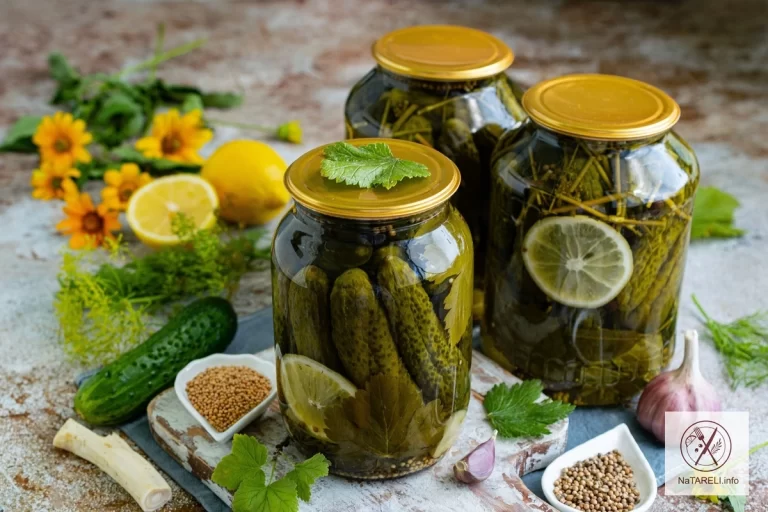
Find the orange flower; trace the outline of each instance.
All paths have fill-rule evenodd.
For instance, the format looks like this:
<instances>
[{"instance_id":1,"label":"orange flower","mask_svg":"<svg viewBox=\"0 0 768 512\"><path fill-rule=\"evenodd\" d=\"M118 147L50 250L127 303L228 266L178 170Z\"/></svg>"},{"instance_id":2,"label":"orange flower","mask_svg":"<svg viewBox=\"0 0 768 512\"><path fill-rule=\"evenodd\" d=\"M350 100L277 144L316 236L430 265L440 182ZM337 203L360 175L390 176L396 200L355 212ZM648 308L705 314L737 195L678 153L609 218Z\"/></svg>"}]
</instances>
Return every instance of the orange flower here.
<instances>
[{"instance_id":1,"label":"orange flower","mask_svg":"<svg viewBox=\"0 0 768 512\"><path fill-rule=\"evenodd\" d=\"M62 209L68 217L57 224L56 229L65 234L71 235L69 246L73 249L100 247L106 239L114 240L113 232L121 228L118 218L118 212L109 209L105 204L95 207L88 193L67 195L66 206Z\"/></svg>"},{"instance_id":2,"label":"orange flower","mask_svg":"<svg viewBox=\"0 0 768 512\"><path fill-rule=\"evenodd\" d=\"M148 173L142 173L136 163L124 163L119 170L109 169L104 175L104 182L108 185L101 190L102 200L109 208L122 211L126 209L130 198L134 192L143 186L152 181L152 179Z\"/></svg>"},{"instance_id":3,"label":"orange flower","mask_svg":"<svg viewBox=\"0 0 768 512\"><path fill-rule=\"evenodd\" d=\"M61 199L73 191L77 193L77 187L71 178L75 178L80 177L80 171L67 165L58 164L52 161L41 162L40 168L33 171L31 179L31 184L33 188L32 197L36 199L47 200L55 198Z\"/></svg>"},{"instance_id":4,"label":"orange flower","mask_svg":"<svg viewBox=\"0 0 768 512\"><path fill-rule=\"evenodd\" d=\"M212 138L212 132L204 127L202 123L202 112L196 109L182 116L177 109L172 109L164 114L159 114L154 117L150 136L139 139L135 144L136 148L149 158L160 158L185 163L201 163L204 161L197 151Z\"/></svg>"},{"instance_id":5,"label":"orange flower","mask_svg":"<svg viewBox=\"0 0 768 512\"><path fill-rule=\"evenodd\" d=\"M84 147L92 141L92 135L87 132L85 122L79 119L75 120L70 113L58 112L51 116L47 116L42 119L33 137L33 141L39 148L42 161L46 162L50 161L57 165L72 167L75 163L80 162L86 163L91 161L91 155Z\"/></svg>"}]
</instances>

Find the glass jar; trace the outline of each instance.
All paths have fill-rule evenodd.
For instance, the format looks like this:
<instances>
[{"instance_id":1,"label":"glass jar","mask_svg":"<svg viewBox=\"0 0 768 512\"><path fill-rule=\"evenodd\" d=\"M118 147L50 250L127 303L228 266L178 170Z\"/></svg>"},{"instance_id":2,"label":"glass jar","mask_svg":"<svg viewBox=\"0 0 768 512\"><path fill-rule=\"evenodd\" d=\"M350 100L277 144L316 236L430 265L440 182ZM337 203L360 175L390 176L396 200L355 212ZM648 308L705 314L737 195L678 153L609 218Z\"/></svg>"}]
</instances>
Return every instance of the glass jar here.
<instances>
[{"instance_id":1,"label":"glass jar","mask_svg":"<svg viewBox=\"0 0 768 512\"><path fill-rule=\"evenodd\" d=\"M324 147L307 152L287 169L285 183L296 203L281 221L275 235L272 254L273 305L278 374L278 394L281 410L291 438L308 453L322 452L331 460L333 473L356 478L377 479L402 476L435 464L457 437L468 406L472 341L472 241L467 225L449 200L460 184L459 170L447 157L425 146L407 141L357 139L350 144L387 143L396 157L426 164L431 176L404 180L389 190L382 188L365 189L332 181L320 175Z\"/></svg>"},{"instance_id":2,"label":"glass jar","mask_svg":"<svg viewBox=\"0 0 768 512\"><path fill-rule=\"evenodd\" d=\"M539 83L524 94L523 105L531 119L519 131L503 135L495 152L483 336L484 351L522 377L541 379L551 396L579 405L619 404L639 392L667 364L674 350L676 317L688 243L694 194L700 177L697 159L688 144L671 129L681 115L678 105L661 90L638 81L609 75L570 75Z\"/></svg>"},{"instance_id":3,"label":"glass jar","mask_svg":"<svg viewBox=\"0 0 768 512\"><path fill-rule=\"evenodd\" d=\"M385 35L374 44L372 54L378 65L353 87L347 99L345 110L347 138L388 137L418 142L437 149L453 160L460 169L463 183L451 200L466 220L473 236L475 255L475 287L481 289L486 246L490 196L490 157L499 137L504 130L518 126L525 116L519 102L522 92L503 72L513 63L513 53L502 41L485 32L458 26L427 25L404 28Z\"/></svg>"}]
</instances>

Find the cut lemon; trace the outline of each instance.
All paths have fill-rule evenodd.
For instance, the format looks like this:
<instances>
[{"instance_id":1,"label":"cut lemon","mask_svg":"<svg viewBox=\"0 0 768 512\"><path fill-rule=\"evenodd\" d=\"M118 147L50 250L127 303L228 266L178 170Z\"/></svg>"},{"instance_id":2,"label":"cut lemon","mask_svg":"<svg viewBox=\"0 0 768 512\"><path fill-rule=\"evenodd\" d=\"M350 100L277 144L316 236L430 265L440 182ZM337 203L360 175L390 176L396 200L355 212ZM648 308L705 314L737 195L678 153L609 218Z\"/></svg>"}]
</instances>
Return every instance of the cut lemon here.
<instances>
[{"instance_id":1,"label":"cut lemon","mask_svg":"<svg viewBox=\"0 0 768 512\"><path fill-rule=\"evenodd\" d=\"M297 419L305 424L309 432L320 439L327 440L325 433L326 425L324 419L325 409L341 400L355 395L357 388L349 381L341 375L314 360L300 355L290 354L283 357L281 363L281 384L286 403Z\"/></svg>"},{"instance_id":2,"label":"cut lemon","mask_svg":"<svg viewBox=\"0 0 768 512\"><path fill-rule=\"evenodd\" d=\"M165 246L179 243L179 239L172 231L172 218L182 212L199 229L208 229L215 224L218 205L218 197L214 188L202 178L196 175L178 174L157 179L139 189L132 195L126 213L128 222L133 231L140 240L150 246Z\"/></svg>"},{"instance_id":3,"label":"cut lemon","mask_svg":"<svg viewBox=\"0 0 768 512\"><path fill-rule=\"evenodd\" d=\"M586 216L568 217L551 217L540 220L531 227L523 241L523 259L526 268L537 285L552 299L568 306L583 308L596 308L604 305L616 297L632 276L633 260L631 249L624 237L609 225Z\"/></svg>"}]
</instances>

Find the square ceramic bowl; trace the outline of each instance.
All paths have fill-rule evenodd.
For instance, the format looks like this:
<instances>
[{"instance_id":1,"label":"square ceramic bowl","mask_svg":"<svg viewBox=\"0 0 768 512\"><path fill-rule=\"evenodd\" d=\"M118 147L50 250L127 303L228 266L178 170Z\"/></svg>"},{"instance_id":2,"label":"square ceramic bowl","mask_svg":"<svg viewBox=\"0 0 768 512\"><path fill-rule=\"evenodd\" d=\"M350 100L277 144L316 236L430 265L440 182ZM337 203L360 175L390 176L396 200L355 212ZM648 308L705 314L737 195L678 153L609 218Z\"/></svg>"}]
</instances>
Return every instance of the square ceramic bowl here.
<instances>
[{"instance_id":1,"label":"square ceramic bowl","mask_svg":"<svg viewBox=\"0 0 768 512\"><path fill-rule=\"evenodd\" d=\"M277 385L275 364L251 354L214 354L191 362L177 374L174 385L177 396L186 409L205 429L211 437L217 442L223 443L231 439L233 435L258 418L265 412L277 394ZM268 378L271 384L271 392L263 401L243 416L237 422L224 432L218 432L194 407L189 400L186 391L187 383L200 373L209 368L218 366L245 366L251 368Z\"/></svg>"},{"instance_id":2,"label":"square ceramic bowl","mask_svg":"<svg viewBox=\"0 0 768 512\"><path fill-rule=\"evenodd\" d=\"M657 489L655 475L647 460L634 439L626 424L622 424L566 452L551 463L546 469L542 477L542 489L549 503L562 512L581 512L580 510L562 503L554 496L554 483L560 476L562 471L578 462L597 455L617 450L632 468L635 480L640 496L640 501L631 512L645 512L649 510L657 495Z\"/></svg>"}]
</instances>

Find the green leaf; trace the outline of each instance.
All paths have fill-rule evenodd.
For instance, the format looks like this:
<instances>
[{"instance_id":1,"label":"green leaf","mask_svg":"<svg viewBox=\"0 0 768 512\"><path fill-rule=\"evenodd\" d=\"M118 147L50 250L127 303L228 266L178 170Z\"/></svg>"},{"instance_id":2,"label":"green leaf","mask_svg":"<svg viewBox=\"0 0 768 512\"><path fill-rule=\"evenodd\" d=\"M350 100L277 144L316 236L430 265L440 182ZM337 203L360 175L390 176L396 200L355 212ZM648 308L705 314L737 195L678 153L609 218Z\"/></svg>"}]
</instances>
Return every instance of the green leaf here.
<instances>
[{"instance_id":1,"label":"green leaf","mask_svg":"<svg viewBox=\"0 0 768 512\"><path fill-rule=\"evenodd\" d=\"M264 474L261 468L267 461L267 448L252 436L235 434L232 445L232 451L218 463L212 475L213 482L233 491L239 487L247 478L255 476L260 478L262 487L264 483Z\"/></svg>"},{"instance_id":2,"label":"green leaf","mask_svg":"<svg viewBox=\"0 0 768 512\"><path fill-rule=\"evenodd\" d=\"M200 171L201 165L197 164L176 162L171 160L147 158L139 151L134 148L126 146L122 146L112 150L111 156L119 162L132 162L138 164L144 172L148 172L153 176L163 176L169 174L179 173L183 172L188 173L196 173Z\"/></svg>"},{"instance_id":3,"label":"green leaf","mask_svg":"<svg viewBox=\"0 0 768 512\"><path fill-rule=\"evenodd\" d=\"M394 457L401 458L420 454L436 445L444 431L444 425L439 418L440 400L434 400L425 405L419 390L410 380L387 374L377 374L366 383L366 388L358 390L354 397L348 398L341 404L329 407L324 416L327 427L326 433L331 440L350 452L345 455L352 456L364 453L372 453L382 458Z\"/></svg>"},{"instance_id":4,"label":"green leaf","mask_svg":"<svg viewBox=\"0 0 768 512\"><path fill-rule=\"evenodd\" d=\"M161 80L155 80L145 86L145 93L155 98L157 102L169 105L181 106L189 95L196 95L200 97L202 104L205 108L218 108L223 109L232 108L240 105L243 100L243 96L235 93L223 92L219 92L205 93L196 87L182 84L167 84Z\"/></svg>"},{"instance_id":5,"label":"green leaf","mask_svg":"<svg viewBox=\"0 0 768 512\"><path fill-rule=\"evenodd\" d=\"M195 110L203 111L204 107L201 97L197 94L188 94L185 98L181 106L181 112L186 113Z\"/></svg>"},{"instance_id":6,"label":"green leaf","mask_svg":"<svg viewBox=\"0 0 768 512\"><path fill-rule=\"evenodd\" d=\"M484 404L489 420L494 428L498 429L500 437L519 437L538 436L551 433L547 426L566 417L576 408L572 405L563 403L558 401L546 400L542 402L536 402L544 389L540 380L528 380L511 386L504 384L497 384L485 395Z\"/></svg>"},{"instance_id":7,"label":"green leaf","mask_svg":"<svg viewBox=\"0 0 768 512\"><path fill-rule=\"evenodd\" d=\"M289 479L282 479L265 486L263 477L245 479L235 493L232 505L233 512L297 512L299 508L295 483Z\"/></svg>"},{"instance_id":8,"label":"green leaf","mask_svg":"<svg viewBox=\"0 0 768 512\"><path fill-rule=\"evenodd\" d=\"M323 454L318 453L308 459L295 465L293 470L286 474L284 478L292 480L295 484L298 495L303 501L308 502L311 497L311 487L317 478L323 477L328 475L329 461Z\"/></svg>"},{"instance_id":9,"label":"green leaf","mask_svg":"<svg viewBox=\"0 0 768 512\"><path fill-rule=\"evenodd\" d=\"M691 233L691 239L710 238L720 238L739 237L743 235L745 231L733 227L734 211L739 205L738 200L731 195L714 187L703 187L698 190L695 197Z\"/></svg>"},{"instance_id":10,"label":"green leaf","mask_svg":"<svg viewBox=\"0 0 768 512\"><path fill-rule=\"evenodd\" d=\"M143 106L131 91L126 91L121 88L106 91L91 103L92 107L88 110L87 115L80 115L87 120L88 126L97 141L102 143L109 147L113 147L139 135L144 131L147 120Z\"/></svg>"},{"instance_id":11,"label":"green leaf","mask_svg":"<svg viewBox=\"0 0 768 512\"><path fill-rule=\"evenodd\" d=\"M736 495L731 495L726 497L728 500L734 512L744 512L746 505L746 496Z\"/></svg>"},{"instance_id":12,"label":"green leaf","mask_svg":"<svg viewBox=\"0 0 768 512\"><path fill-rule=\"evenodd\" d=\"M225 92L203 93L201 97L203 105L207 108L227 109L236 107L242 104L243 100L243 95Z\"/></svg>"},{"instance_id":13,"label":"green leaf","mask_svg":"<svg viewBox=\"0 0 768 512\"><path fill-rule=\"evenodd\" d=\"M49 54L48 60L49 70L51 77L58 82L69 82L81 79L80 75L68 62L65 56L57 52Z\"/></svg>"},{"instance_id":14,"label":"green leaf","mask_svg":"<svg viewBox=\"0 0 768 512\"><path fill-rule=\"evenodd\" d=\"M379 185L389 190L404 178L429 177L431 173L424 164L396 158L387 144L383 143L377 143L359 146L354 146L345 142L339 142L326 146L324 153L324 158L321 165L321 175L337 182L367 188Z\"/></svg>"},{"instance_id":15,"label":"green leaf","mask_svg":"<svg viewBox=\"0 0 768 512\"><path fill-rule=\"evenodd\" d=\"M32 139L42 118L39 116L21 116L10 128L0 146L0 152L9 152L32 153L37 152L38 148L33 142Z\"/></svg>"}]
</instances>

